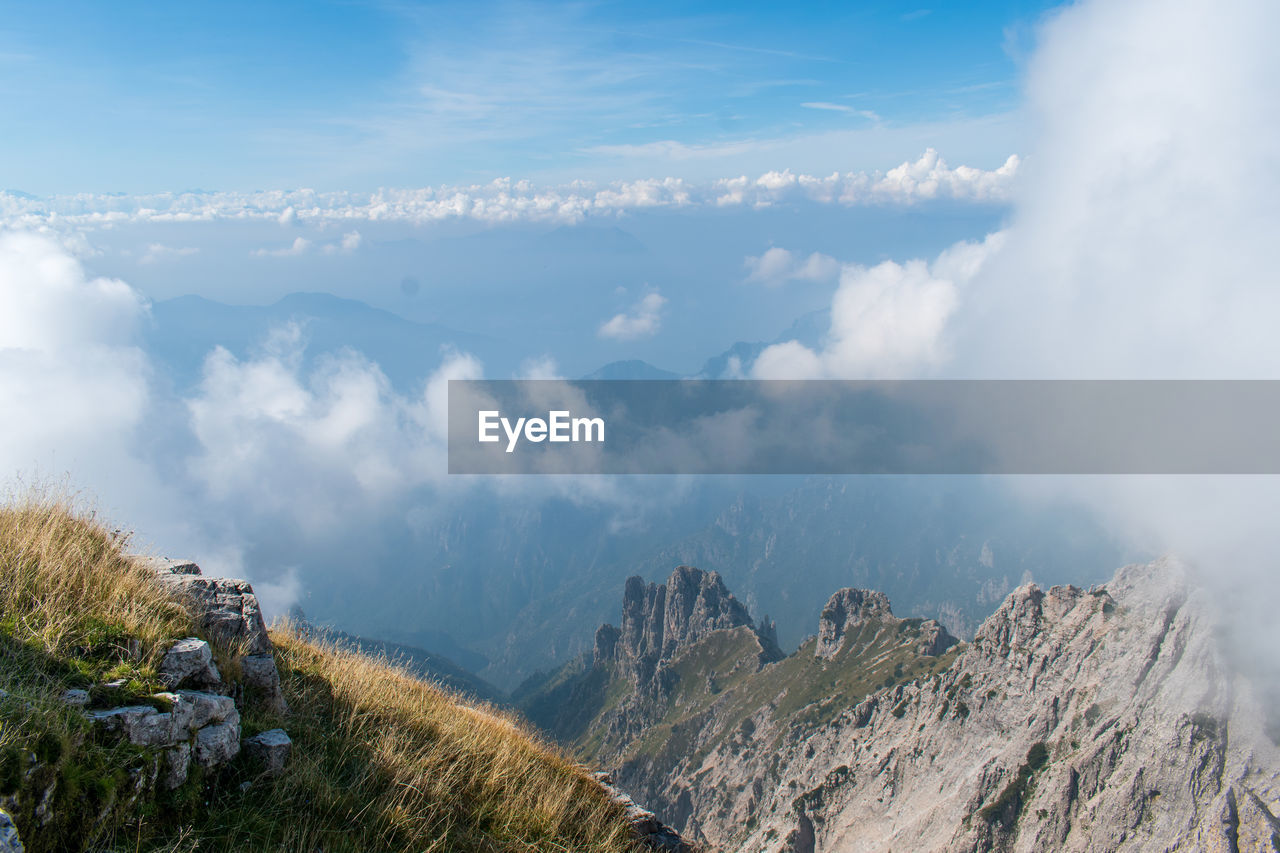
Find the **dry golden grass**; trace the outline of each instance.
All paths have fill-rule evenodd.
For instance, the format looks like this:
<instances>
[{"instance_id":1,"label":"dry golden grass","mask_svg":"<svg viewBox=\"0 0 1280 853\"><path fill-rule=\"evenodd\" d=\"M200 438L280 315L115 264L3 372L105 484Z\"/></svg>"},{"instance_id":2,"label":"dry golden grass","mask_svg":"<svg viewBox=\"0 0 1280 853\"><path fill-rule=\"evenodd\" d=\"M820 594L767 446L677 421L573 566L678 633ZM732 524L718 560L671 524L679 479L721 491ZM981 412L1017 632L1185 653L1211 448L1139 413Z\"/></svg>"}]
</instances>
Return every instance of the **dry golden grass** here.
<instances>
[{"instance_id":1,"label":"dry golden grass","mask_svg":"<svg viewBox=\"0 0 1280 853\"><path fill-rule=\"evenodd\" d=\"M286 626L273 632L287 699L293 711L284 724L295 742L295 757L285 775L271 782L268 796L235 790L224 804L233 821L224 828L209 826L199 834L216 842L216 849L234 849L266 825L287 829L273 834L277 850L510 850L621 851L631 849L626 821L590 776L502 710L470 706L390 665L327 643L314 643Z\"/></svg>"},{"instance_id":2,"label":"dry golden grass","mask_svg":"<svg viewBox=\"0 0 1280 853\"><path fill-rule=\"evenodd\" d=\"M42 496L0 507L0 608L11 636L27 644L40 644L48 655L65 655L74 647L90 644L106 634L117 634L140 641L144 659L154 657L174 638L187 635L192 629L192 621L186 610L166 594L149 571L134 566L123 554L124 537L107 530L91 516L76 512L68 499Z\"/></svg>"},{"instance_id":3,"label":"dry golden grass","mask_svg":"<svg viewBox=\"0 0 1280 853\"><path fill-rule=\"evenodd\" d=\"M0 507L0 688L11 694L0 699L0 784L11 784L33 755L43 763L41 786L56 778L55 820L25 837L29 850L259 851L572 851L618 853L634 849L623 814L588 775L502 710L473 706L388 664L330 644L314 642L286 625L273 632L283 685L292 713L284 719L250 713L243 721L248 732L282 725L295 743L287 771L275 779L255 776L252 769L239 763L204 779L197 774L175 793L111 811L129 767L147 759L139 749L98 742L81 718L57 700L60 690L109 677L127 677L136 691L152 690L155 660L172 639L199 633L191 616L149 574L126 559L123 539L61 498L29 498Z\"/></svg>"}]
</instances>

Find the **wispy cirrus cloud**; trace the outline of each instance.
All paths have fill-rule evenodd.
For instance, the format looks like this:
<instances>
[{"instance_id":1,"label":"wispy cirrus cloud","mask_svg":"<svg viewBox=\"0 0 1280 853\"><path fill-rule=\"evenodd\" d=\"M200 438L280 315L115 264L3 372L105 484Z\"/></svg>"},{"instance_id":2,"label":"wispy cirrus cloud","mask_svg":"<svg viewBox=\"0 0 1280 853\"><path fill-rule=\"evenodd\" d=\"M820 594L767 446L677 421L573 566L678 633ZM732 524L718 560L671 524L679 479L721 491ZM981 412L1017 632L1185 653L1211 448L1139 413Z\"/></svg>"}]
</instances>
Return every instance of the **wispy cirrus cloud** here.
<instances>
[{"instance_id":1,"label":"wispy cirrus cloud","mask_svg":"<svg viewBox=\"0 0 1280 853\"><path fill-rule=\"evenodd\" d=\"M850 105L824 101L809 101L801 103L801 107L808 109L832 112L837 112L860 117L877 122L882 118L874 111L856 108Z\"/></svg>"}]
</instances>

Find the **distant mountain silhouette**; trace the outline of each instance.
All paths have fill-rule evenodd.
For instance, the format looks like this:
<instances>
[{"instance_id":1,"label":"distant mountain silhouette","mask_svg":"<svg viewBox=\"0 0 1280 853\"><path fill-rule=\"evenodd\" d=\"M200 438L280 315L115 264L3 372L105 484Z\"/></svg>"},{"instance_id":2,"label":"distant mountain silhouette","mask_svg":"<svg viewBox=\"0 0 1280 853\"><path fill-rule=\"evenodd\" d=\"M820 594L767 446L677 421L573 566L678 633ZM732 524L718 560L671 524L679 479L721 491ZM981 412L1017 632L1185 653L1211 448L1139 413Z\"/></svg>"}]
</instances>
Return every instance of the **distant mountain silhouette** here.
<instances>
[{"instance_id":1,"label":"distant mountain silhouette","mask_svg":"<svg viewBox=\"0 0 1280 853\"><path fill-rule=\"evenodd\" d=\"M146 333L148 348L170 371L176 384L186 387L199 381L203 361L214 347L221 345L242 359L264 343L271 331L293 321L301 325L306 346L306 360L350 347L376 362L397 388L412 388L440 364L442 348L452 347L473 353L493 349L494 342L489 338L430 323L418 323L356 300L320 293L292 293L267 306L230 305L192 295L156 302L152 307L152 321Z\"/></svg>"},{"instance_id":2,"label":"distant mountain silhouette","mask_svg":"<svg viewBox=\"0 0 1280 853\"><path fill-rule=\"evenodd\" d=\"M609 363L581 378L585 380L673 380L681 378L681 374L661 369L641 360L623 360Z\"/></svg>"}]
</instances>

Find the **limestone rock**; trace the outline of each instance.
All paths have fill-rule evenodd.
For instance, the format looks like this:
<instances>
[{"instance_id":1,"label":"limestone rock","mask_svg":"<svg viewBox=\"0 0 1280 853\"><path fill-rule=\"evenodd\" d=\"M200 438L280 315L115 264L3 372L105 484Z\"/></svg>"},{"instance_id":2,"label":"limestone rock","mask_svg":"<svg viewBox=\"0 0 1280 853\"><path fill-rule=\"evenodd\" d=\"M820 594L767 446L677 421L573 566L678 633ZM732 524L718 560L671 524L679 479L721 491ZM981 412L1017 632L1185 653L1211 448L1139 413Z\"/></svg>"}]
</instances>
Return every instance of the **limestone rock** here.
<instances>
[{"instance_id":1,"label":"limestone rock","mask_svg":"<svg viewBox=\"0 0 1280 853\"><path fill-rule=\"evenodd\" d=\"M257 597L247 581L225 578L211 578L198 575L170 574L161 578L191 603L200 620L201 626L210 637L227 646L248 655L269 653L272 649Z\"/></svg>"},{"instance_id":2,"label":"limestone rock","mask_svg":"<svg viewBox=\"0 0 1280 853\"><path fill-rule=\"evenodd\" d=\"M185 684L200 686L215 686L221 683L221 677L212 658L212 652L207 642L195 637L188 637L175 642L166 653L158 669L159 678L170 688Z\"/></svg>"},{"instance_id":3,"label":"limestone rock","mask_svg":"<svg viewBox=\"0 0 1280 853\"><path fill-rule=\"evenodd\" d=\"M168 705L169 711L160 711L150 705L127 706L87 712L85 717L108 732L127 739L130 743L163 751L155 782L167 789L178 787L186 780L193 754L203 767L209 768L230 761L239 751L239 714L231 697L197 691L184 690L174 693L158 693L151 698Z\"/></svg>"},{"instance_id":4,"label":"limestone rock","mask_svg":"<svg viewBox=\"0 0 1280 853\"><path fill-rule=\"evenodd\" d=\"M134 557L141 563L154 569L162 582L185 600L208 636L237 655L245 684L267 709L275 713L288 713L273 655L274 648L269 637L259 602L250 583L237 579L204 577L194 562ZM190 683L195 686L214 687L218 682L191 678ZM173 686L182 682L166 682Z\"/></svg>"},{"instance_id":5,"label":"limestone rock","mask_svg":"<svg viewBox=\"0 0 1280 853\"><path fill-rule=\"evenodd\" d=\"M188 560L175 560L164 557L144 555L134 555L129 558L136 564L153 571L158 575L178 574L183 575L200 575L201 571L198 565Z\"/></svg>"},{"instance_id":6,"label":"limestone rock","mask_svg":"<svg viewBox=\"0 0 1280 853\"><path fill-rule=\"evenodd\" d=\"M937 656L942 654L959 642L956 637L952 636L945 627L935 620L929 619L922 622L920 628L920 641L916 649L920 655Z\"/></svg>"},{"instance_id":7,"label":"limestone rock","mask_svg":"<svg viewBox=\"0 0 1280 853\"><path fill-rule=\"evenodd\" d=\"M207 725L197 731L195 741L195 758L200 767L209 768L226 762L236 757L240 751L239 722L238 717L225 722Z\"/></svg>"},{"instance_id":8,"label":"limestone rock","mask_svg":"<svg viewBox=\"0 0 1280 853\"><path fill-rule=\"evenodd\" d=\"M24 853L25 849L13 820L7 812L0 810L0 853Z\"/></svg>"},{"instance_id":9,"label":"limestone rock","mask_svg":"<svg viewBox=\"0 0 1280 853\"><path fill-rule=\"evenodd\" d=\"M176 740L171 713L161 713L148 704L136 706L123 706L106 710L88 712L88 720L101 726L109 732L119 734L135 745L152 747L169 746Z\"/></svg>"},{"instance_id":10,"label":"limestone rock","mask_svg":"<svg viewBox=\"0 0 1280 853\"><path fill-rule=\"evenodd\" d=\"M664 585L645 584L640 577L629 578L625 584L621 629L606 626L606 633L598 638L610 645L608 640L616 630L617 636L612 642L615 655L643 679L652 674L658 663L669 660L680 650L716 630L744 626L755 627L745 606L729 592L719 574L681 565L675 569Z\"/></svg>"},{"instance_id":11,"label":"limestone rock","mask_svg":"<svg viewBox=\"0 0 1280 853\"><path fill-rule=\"evenodd\" d=\"M849 588L844 588L833 594L825 605L821 615L815 656L828 659L834 657L841 647L846 634L860 625L870 621L883 621L893 618L888 598L881 592Z\"/></svg>"},{"instance_id":12,"label":"limestone rock","mask_svg":"<svg viewBox=\"0 0 1280 853\"><path fill-rule=\"evenodd\" d=\"M245 656L240 662L243 679L246 685L254 689L267 709L278 714L287 713L288 709L283 693L279 675L272 653Z\"/></svg>"},{"instance_id":13,"label":"limestone rock","mask_svg":"<svg viewBox=\"0 0 1280 853\"><path fill-rule=\"evenodd\" d=\"M276 775L283 771L290 757L292 741L283 729L273 729L245 739L242 744L242 748L247 758L265 772L271 775Z\"/></svg>"},{"instance_id":14,"label":"limestone rock","mask_svg":"<svg viewBox=\"0 0 1280 853\"><path fill-rule=\"evenodd\" d=\"M193 730L201 728L211 723L223 722L238 715L233 701L230 697L202 691L182 690L176 692L181 701L191 708L190 728Z\"/></svg>"},{"instance_id":15,"label":"limestone rock","mask_svg":"<svg viewBox=\"0 0 1280 853\"><path fill-rule=\"evenodd\" d=\"M606 624L600 626L597 630L594 638L593 655L593 663L598 664L612 660L616 657L617 643L620 637L620 630L612 625Z\"/></svg>"},{"instance_id":16,"label":"limestone rock","mask_svg":"<svg viewBox=\"0 0 1280 853\"><path fill-rule=\"evenodd\" d=\"M647 849L669 853L696 853L696 849L692 846L673 829L659 821L653 813L639 805L628 795L613 785L611 777L605 773L595 773L596 778L614 803L623 808L635 838Z\"/></svg>"},{"instance_id":17,"label":"limestone rock","mask_svg":"<svg viewBox=\"0 0 1280 853\"><path fill-rule=\"evenodd\" d=\"M1121 570L1110 584L1090 589L1025 585L1013 591L942 675L881 689L827 723L780 726L757 714L753 740L716 748L703 760L696 781L676 773L658 782L650 802L720 848L771 853L842 850L1025 851L1266 850L1280 833L1280 748L1267 737L1263 702L1253 686L1233 669L1217 638L1217 614L1207 596L1193 588L1177 562L1166 560Z\"/></svg>"},{"instance_id":18,"label":"limestone rock","mask_svg":"<svg viewBox=\"0 0 1280 853\"><path fill-rule=\"evenodd\" d=\"M181 742L166 751L163 757L163 765L161 769L160 783L165 790L172 790L184 784L188 777L191 758L191 746L189 742Z\"/></svg>"}]
</instances>

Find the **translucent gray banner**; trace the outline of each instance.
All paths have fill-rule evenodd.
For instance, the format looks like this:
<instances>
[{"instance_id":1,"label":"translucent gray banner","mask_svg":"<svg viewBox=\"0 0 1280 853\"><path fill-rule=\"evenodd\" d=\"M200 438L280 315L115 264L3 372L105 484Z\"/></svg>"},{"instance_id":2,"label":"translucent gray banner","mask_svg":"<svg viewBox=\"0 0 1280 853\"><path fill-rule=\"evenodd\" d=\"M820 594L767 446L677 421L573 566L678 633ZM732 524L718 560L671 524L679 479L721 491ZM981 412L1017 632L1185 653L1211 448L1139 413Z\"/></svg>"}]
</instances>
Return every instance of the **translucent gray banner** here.
<instances>
[{"instance_id":1,"label":"translucent gray banner","mask_svg":"<svg viewBox=\"0 0 1280 853\"><path fill-rule=\"evenodd\" d=\"M979 380L861 381L700 381L450 380L449 389L448 457L450 474L1280 474L1280 381L1013 381Z\"/></svg>"}]
</instances>

